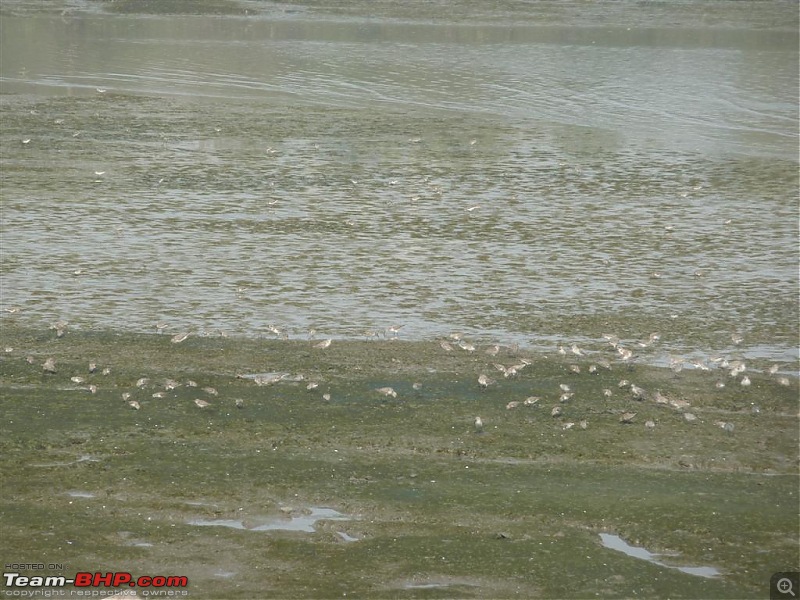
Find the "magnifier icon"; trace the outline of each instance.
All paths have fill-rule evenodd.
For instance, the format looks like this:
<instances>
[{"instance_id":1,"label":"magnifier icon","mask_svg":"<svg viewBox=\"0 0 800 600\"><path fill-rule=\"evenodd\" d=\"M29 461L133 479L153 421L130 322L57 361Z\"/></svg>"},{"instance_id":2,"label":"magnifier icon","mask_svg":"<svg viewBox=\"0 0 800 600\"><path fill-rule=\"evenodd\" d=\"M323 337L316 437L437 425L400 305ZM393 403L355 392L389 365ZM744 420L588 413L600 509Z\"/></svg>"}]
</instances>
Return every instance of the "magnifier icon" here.
<instances>
[{"instance_id":1,"label":"magnifier icon","mask_svg":"<svg viewBox=\"0 0 800 600\"><path fill-rule=\"evenodd\" d=\"M782 578L777 581L776 586L777 590L782 594L788 594L793 597L797 597L793 589L793 585L792 581L788 578Z\"/></svg>"}]
</instances>

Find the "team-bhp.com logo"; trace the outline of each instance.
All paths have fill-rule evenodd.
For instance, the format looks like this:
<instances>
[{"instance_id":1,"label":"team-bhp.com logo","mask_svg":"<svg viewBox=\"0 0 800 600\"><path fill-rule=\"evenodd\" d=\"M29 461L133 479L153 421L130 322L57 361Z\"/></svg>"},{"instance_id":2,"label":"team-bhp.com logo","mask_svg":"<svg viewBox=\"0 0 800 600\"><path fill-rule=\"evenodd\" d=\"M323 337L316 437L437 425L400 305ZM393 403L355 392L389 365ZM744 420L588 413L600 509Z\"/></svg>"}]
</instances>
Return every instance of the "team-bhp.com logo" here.
<instances>
[{"instance_id":1,"label":"team-bhp.com logo","mask_svg":"<svg viewBox=\"0 0 800 600\"><path fill-rule=\"evenodd\" d=\"M105 588L136 587L149 589L184 588L188 587L188 578L184 576L147 576L133 577L131 573L125 572L112 572L104 573L78 572L72 579L64 576L31 576L5 572L3 576L6 588L64 588L71 585L77 588ZM8 589L4 595L8 595Z\"/></svg>"}]
</instances>

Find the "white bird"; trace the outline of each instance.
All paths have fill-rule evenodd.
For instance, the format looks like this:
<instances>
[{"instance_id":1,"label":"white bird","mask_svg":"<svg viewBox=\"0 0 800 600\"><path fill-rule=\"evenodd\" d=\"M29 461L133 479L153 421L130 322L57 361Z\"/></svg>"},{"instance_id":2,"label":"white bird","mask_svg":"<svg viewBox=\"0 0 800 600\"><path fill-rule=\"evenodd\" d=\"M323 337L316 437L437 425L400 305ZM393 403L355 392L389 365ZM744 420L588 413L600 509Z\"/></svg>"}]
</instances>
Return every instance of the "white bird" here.
<instances>
[{"instance_id":1,"label":"white bird","mask_svg":"<svg viewBox=\"0 0 800 600\"><path fill-rule=\"evenodd\" d=\"M474 421L474 425L476 433L479 433L483 431L483 422L480 416L476 416Z\"/></svg>"},{"instance_id":2,"label":"white bird","mask_svg":"<svg viewBox=\"0 0 800 600\"><path fill-rule=\"evenodd\" d=\"M180 333L173 336L170 341L175 344L180 343L184 341L188 338L190 334L187 332L185 333Z\"/></svg>"},{"instance_id":3,"label":"white bird","mask_svg":"<svg viewBox=\"0 0 800 600\"><path fill-rule=\"evenodd\" d=\"M388 397L390 396L394 398L398 397L396 392L393 388L386 386L388 387L382 387L375 390L376 391L381 394Z\"/></svg>"},{"instance_id":4,"label":"white bird","mask_svg":"<svg viewBox=\"0 0 800 600\"><path fill-rule=\"evenodd\" d=\"M391 334L397 336L400 330L404 325L394 325L389 327L388 326L387 331Z\"/></svg>"},{"instance_id":5,"label":"white bird","mask_svg":"<svg viewBox=\"0 0 800 600\"><path fill-rule=\"evenodd\" d=\"M476 350L475 346L469 343L462 339L458 341L458 346L464 350L470 353L474 352Z\"/></svg>"},{"instance_id":6,"label":"white bird","mask_svg":"<svg viewBox=\"0 0 800 600\"><path fill-rule=\"evenodd\" d=\"M484 374L480 374L478 378L478 382L480 387L484 389L489 388L487 387L493 383L493 381Z\"/></svg>"},{"instance_id":7,"label":"white bird","mask_svg":"<svg viewBox=\"0 0 800 600\"><path fill-rule=\"evenodd\" d=\"M317 343L313 345L314 348L319 349L324 349L328 348L331 344L333 340L329 338Z\"/></svg>"}]
</instances>

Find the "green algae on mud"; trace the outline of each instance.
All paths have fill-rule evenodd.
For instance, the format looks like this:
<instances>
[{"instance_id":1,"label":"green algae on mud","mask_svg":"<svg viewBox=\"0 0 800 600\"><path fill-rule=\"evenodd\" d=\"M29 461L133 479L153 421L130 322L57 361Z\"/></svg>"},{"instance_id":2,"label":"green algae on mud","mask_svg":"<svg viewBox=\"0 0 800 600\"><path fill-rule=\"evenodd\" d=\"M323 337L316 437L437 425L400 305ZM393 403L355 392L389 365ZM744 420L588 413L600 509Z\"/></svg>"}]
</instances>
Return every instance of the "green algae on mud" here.
<instances>
[{"instance_id":1,"label":"green algae on mud","mask_svg":"<svg viewBox=\"0 0 800 600\"><path fill-rule=\"evenodd\" d=\"M772 573L798 566L798 381L784 387L773 377L750 371L752 386L744 388L731 378L722 390L714 386L724 373L616 365L589 375L591 356L574 360L504 348L493 358L482 352L444 351L436 342L338 341L322 351L309 342L195 337L174 345L168 336L75 330L58 339L53 331L27 329L3 325L0 381L2 388L2 531L9 560L64 563L66 575L79 571L130 571L136 575L169 573L189 576L191 596L220 598L281 597L502 597L667 596L680 598L747 597L762 593ZM708 580L640 561L600 546L599 532L614 532L631 543L664 554L669 564L716 567L722 576ZM262 531L248 524L305 513L312 507L333 507L348 519L317 522L316 532ZM515 378L503 379L492 363L515 364L523 357L533 362ZM649 398L639 402L617 384L623 377L646 389ZM682 412L653 400L656 389L665 397L691 403ZM192 526L197 520L236 520L245 528ZM254 375L286 373L291 377L259 386ZM481 372L497 380L483 391L476 381ZM533 395L542 398L532 406L506 407ZM618 422L623 410L638 413L630 426ZM562 382L575 392L567 402L559 403ZM44 374L41 364L54 357L57 373ZM374 390L387 385L399 395L389 399ZM483 432L475 432L474 417L484 419ZM560 418L549 416L556 404L564 410ZM582 367L580 374L571 373L569 362ZM181 385L166 391L167 379ZM202 410L193 400L210 402Z\"/></svg>"}]
</instances>

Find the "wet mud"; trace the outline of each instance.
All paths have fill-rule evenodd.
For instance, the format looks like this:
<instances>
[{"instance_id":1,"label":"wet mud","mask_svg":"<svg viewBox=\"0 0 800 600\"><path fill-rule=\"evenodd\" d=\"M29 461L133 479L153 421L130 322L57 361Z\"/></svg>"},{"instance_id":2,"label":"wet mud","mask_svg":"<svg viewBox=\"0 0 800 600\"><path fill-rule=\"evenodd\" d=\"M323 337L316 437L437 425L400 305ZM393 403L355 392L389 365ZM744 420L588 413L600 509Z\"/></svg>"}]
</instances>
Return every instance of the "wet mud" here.
<instances>
[{"instance_id":1,"label":"wet mud","mask_svg":"<svg viewBox=\"0 0 800 600\"><path fill-rule=\"evenodd\" d=\"M611 355L599 350L573 357L503 347L492 357L481 344L473 351L443 349L437 341L334 341L325 349L313 348L316 342L191 336L176 344L170 335L55 330L18 327L5 321L0 358L3 538L20 560L63 563L65 575L84 570L187 575L192 598L304 597L451 598L633 596L688 598L750 597L762 592L772 573L798 565L798 384L752 366L747 387L721 369L680 371L618 362L589 371ZM652 564L603 546L599 533L609 533L658 555L663 565ZM689 565L713 568L719 575L703 578L677 569ZM508 379L495 367L529 363ZM644 390L638 400L623 379ZM623 413L636 413L629 423L620 422ZM375 391L390 386L396 398ZM574 394L562 402L563 384ZM42 367L52 357L53 374Z\"/></svg>"}]
</instances>

